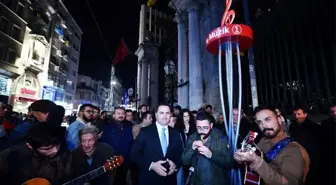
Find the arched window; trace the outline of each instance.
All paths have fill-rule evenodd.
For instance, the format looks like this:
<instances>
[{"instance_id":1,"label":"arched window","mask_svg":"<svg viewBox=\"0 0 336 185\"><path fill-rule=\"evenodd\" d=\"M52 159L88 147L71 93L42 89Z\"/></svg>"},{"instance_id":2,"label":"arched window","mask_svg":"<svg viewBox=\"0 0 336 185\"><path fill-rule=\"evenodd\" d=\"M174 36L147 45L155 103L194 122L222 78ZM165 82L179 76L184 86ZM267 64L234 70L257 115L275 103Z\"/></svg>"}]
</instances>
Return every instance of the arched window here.
<instances>
[{"instance_id":1,"label":"arched window","mask_svg":"<svg viewBox=\"0 0 336 185\"><path fill-rule=\"evenodd\" d=\"M38 87L38 83L36 78L33 75L29 74L25 74L21 76L18 80L18 84L23 85L21 86L36 88Z\"/></svg>"}]
</instances>

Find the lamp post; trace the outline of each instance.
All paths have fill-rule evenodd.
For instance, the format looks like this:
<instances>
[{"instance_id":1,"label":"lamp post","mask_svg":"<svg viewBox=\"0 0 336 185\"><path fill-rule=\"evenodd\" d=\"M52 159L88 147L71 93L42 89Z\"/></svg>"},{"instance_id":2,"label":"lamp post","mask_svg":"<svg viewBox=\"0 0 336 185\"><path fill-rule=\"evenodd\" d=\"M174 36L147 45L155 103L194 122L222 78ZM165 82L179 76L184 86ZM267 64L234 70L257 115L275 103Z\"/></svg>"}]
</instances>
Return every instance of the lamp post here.
<instances>
[{"instance_id":1,"label":"lamp post","mask_svg":"<svg viewBox=\"0 0 336 185\"><path fill-rule=\"evenodd\" d=\"M170 79L170 102L172 107L174 103L174 83L173 85L174 76L173 76L175 72L175 63L173 61L169 60L168 60L164 67L164 68L166 75L168 75Z\"/></svg>"}]
</instances>

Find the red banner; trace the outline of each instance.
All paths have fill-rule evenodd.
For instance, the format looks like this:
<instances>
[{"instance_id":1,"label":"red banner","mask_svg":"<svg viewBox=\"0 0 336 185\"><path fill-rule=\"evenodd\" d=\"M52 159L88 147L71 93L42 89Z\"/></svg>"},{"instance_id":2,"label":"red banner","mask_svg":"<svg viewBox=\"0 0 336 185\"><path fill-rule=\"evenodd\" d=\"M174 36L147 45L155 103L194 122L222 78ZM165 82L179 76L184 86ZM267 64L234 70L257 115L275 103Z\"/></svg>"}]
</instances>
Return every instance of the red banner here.
<instances>
[{"instance_id":1,"label":"red banner","mask_svg":"<svg viewBox=\"0 0 336 185\"><path fill-rule=\"evenodd\" d=\"M129 51L124 41L123 40L122 38L119 45L119 46L114 59L113 62L114 65L116 65L122 61L129 53Z\"/></svg>"}]
</instances>

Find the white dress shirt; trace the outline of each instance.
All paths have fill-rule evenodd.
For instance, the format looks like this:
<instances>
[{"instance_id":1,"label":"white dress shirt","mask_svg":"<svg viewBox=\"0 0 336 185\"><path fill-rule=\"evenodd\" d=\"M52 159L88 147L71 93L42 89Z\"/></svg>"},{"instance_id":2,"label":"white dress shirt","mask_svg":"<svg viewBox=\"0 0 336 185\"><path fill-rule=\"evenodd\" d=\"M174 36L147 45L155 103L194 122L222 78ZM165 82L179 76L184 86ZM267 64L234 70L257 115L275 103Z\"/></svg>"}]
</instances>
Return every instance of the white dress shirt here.
<instances>
[{"instance_id":1,"label":"white dress shirt","mask_svg":"<svg viewBox=\"0 0 336 185\"><path fill-rule=\"evenodd\" d=\"M159 123L156 122L156 125L160 141L161 144L163 142L161 141L162 135L162 129L164 128L166 129L165 132L167 143L168 145L169 143L169 134L168 125L164 126L159 124Z\"/></svg>"},{"instance_id":2,"label":"white dress shirt","mask_svg":"<svg viewBox=\"0 0 336 185\"><path fill-rule=\"evenodd\" d=\"M162 142L161 140L162 136L161 138L162 134L162 129L165 128L166 128L165 133L168 146L167 144L168 147L169 145L169 134L168 125L164 126L159 124L159 123L156 122L156 125L160 141L160 145ZM149 172L151 169L151 165L152 167L153 162L152 162L149 167Z\"/></svg>"}]
</instances>

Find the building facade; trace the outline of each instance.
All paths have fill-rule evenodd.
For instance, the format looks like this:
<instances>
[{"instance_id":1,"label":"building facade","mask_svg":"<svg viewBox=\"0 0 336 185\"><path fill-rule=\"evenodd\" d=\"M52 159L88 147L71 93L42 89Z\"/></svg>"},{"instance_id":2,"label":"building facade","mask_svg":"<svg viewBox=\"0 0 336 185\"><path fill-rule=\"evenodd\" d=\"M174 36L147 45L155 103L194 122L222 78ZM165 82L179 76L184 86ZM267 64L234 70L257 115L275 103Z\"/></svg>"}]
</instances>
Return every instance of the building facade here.
<instances>
[{"instance_id":1,"label":"building facade","mask_svg":"<svg viewBox=\"0 0 336 185\"><path fill-rule=\"evenodd\" d=\"M335 81L336 77L335 52L335 41L329 38L335 38L333 8L334 2L316 4L313 0L305 1L296 0L290 1L262 1L251 4L246 9L250 12L244 12L243 7L247 0L233 1L231 8L236 11L236 17L234 23L243 23L247 21L246 14L252 15L251 24L254 33L252 58L255 64L251 66L246 52L241 58L242 65L243 97L243 109L251 111L252 107L250 76L249 71L255 69L256 76L258 101L262 104L275 105L285 111L291 111L293 107L301 106L314 113L326 113L330 105L335 103ZM221 106L220 102L218 57L207 52L205 42L206 38L211 30L219 27L225 7L225 1L219 0L204 1L188 0L173 0L174 4L169 5L178 11L175 18L178 25L178 80L189 81L185 91L179 91L178 96L179 104L190 109L198 109L203 102L213 105L216 112L221 112ZM233 91L234 105L236 105L238 94L236 80ZM226 80L223 76L224 96L226 93ZM222 65L222 73L225 77L225 65ZM233 73L234 79L237 80L237 74ZM314 22L313 27L310 23Z\"/></svg>"},{"instance_id":2,"label":"building facade","mask_svg":"<svg viewBox=\"0 0 336 185\"><path fill-rule=\"evenodd\" d=\"M159 101L160 77L160 62L164 62L159 60L159 48L163 41L165 41L170 34L170 28L174 26L173 16L168 15L145 5L142 4L140 14L139 39L139 47L135 53L138 57L137 84L136 94L139 100L140 104L150 104L151 108L157 105Z\"/></svg>"},{"instance_id":3,"label":"building facade","mask_svg":"<svg viewBox=\"0 0 336 185\"><path fill-rule=\"evenodd\" d=\"M292 107L302 106L308 110L310 114L327 114L331 105L336 103L336 86L335 29L335 18L334 14L335 6L335 2L329 1L322 3L316 3L311 0L306 1L294 0L290 1L270 2L267 7L258 9L255 15L252 19L252 23L254 31L255 65L258 88L259 101L264 104L272 104L276 105L289 114Z\"/></svg>"},{"instance_id":4,"label":"building facade","mask_svg":"<svg viewBox=\"0 0 336 185\"><path fill-rule=\"evenodd\" d=\"M119 106L122 102L123 92L123 88L119 79L113 75L111 79L114 79L110 83L110 87L105 87L102 83L102 81L95 80L88 76L82 75L78 75L77 85L75 98L73 103L75 111L79 109L80 105L85 104L91 104L98 107L102 110L111 111L115 107Z\"/></svg>"},{"instance_id":5,"label":"building facade","mask_svg":"<svg viewBox=\"0 0 336 185\"><path fill-rule=\"evenodd\" d=\"M74 109L77 110L79 109L80 105L85 104L91 104L98 107L102 110L108 110L107 103L108 105L108 98L110 93L108 88L107 88L102 85L102 81L97 81L92 79L91 77L83 75L78 75L77 85L75 98L74 103Z\"/></svg>"},{"instance_id":6,"label":"building facade","mask_svg":"<svg viewBox=\"0 0 336 185\"><path fill-rule=\"evenodd\" d=\"M72 103L76 92L76 88L78 71L81 40L82 32L77 24L62 2L63 1L52 1L46 0L44 1L37 1L36 8L40 10L37 13L40 20L35 21L34 27L39 33L45 34L52 46L49 51L49 56L48 81L43 87L42 98L51 100L64 107L67 113L72 111L73 107Z\"/></svg>"},{"instance_id":7,"label":"building facade","mask_svg":"<svg viewBox=\"0 0 336 185\"><path fill-rule=\"evenodd\" d=\"M207 52L205 42L208 33L214 28L218 27L220 24L221 17L225 7L225 1L215 0L209 2L192 0L177 0L173 1L176 6L170 5L173 9L177 8L178 13L176 14L175 19L178 29L178 82L188 82L188 84L183 87L179 88L178 95L178 104L185 108L188 108L192 110L198 110L203 103L211 104L216 111L220 111L221 107L220 103L219 88L218 66L218 62L215 56Z\"/></svg>"},{"instance_id":8,"label":"building facade","mask_svg":"<svg viewBox=\"0 0 336 185\"><path fill-rule=\"evenodd\" d=\"M23 112L27 112L27 108L32 102L42 98L52 100L59 104L64 106L67 111L72 111L72 106L71 102L75 93L77 74L78 69L81 38L82 32L61 1L37 0L30 1L26 0L21 1L15 0L2 0L0 3L0 23L1 27L0 36L0 101L12 103L14 111Z\"/></svg>"}]
</instances>

